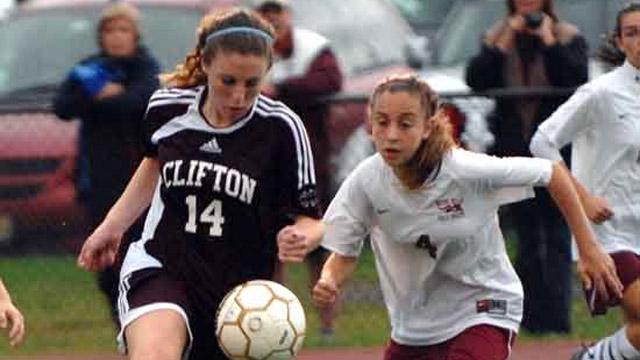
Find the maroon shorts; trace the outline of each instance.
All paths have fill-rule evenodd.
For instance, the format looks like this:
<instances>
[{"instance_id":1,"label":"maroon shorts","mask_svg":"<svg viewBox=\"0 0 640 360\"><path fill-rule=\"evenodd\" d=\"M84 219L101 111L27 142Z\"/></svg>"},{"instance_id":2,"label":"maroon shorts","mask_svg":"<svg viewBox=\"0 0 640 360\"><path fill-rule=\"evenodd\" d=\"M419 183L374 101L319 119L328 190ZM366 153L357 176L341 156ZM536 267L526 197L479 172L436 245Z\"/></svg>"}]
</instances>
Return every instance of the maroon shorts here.
<instances>
[{"instance_id":1,"label":"maroon shorts","mask_svg":"<svg viewBox=\"0 0 640 360\"><path fill-rule=\"evenodd\" d=\"M640 256L630 251L622 251L610 254L615 264L617 273L625 289L635 281L635 280L640 279ZM613 307L619 305L620 301L614 297L612 297L607 301L597 294L593 286L591 290L584 290L587 303L592 316L606 314L609 307Z\"/></svg>"},{"instance_id":2,"label":"maroon shorts","mask_svg":"<svg viewBox=\"0 0 640 360\"><path fill-rule=\"evenodd\" d=\"M192 336L188 360L222 360L227 358L218 346L215 333L215 314L202 311L195 307L189 298L187 290L183 282L169 275L161 267L136 271L121 280L120 288L119 309L120 317L123 327L127 325L131 312L144 306L167 308L165 304L172 304L177 308L181 309L187 317L189 329ZM124 346L126 342L124 338L120 338L121 345Z\"/></svg>"},{"instance_id":3,"label":"maroon shorts","mask_svg":"<svg viewBox=\"0 0 640 360\"><path fill-rule=\"evenodd\" d=\"M402 345L390 340L385 350L384 360L506 360L510 355L512 346L515 340L515 334L509 330L490 325L478 325L469 328L451 339L439 344L424 346L414 346Z\"/></svg>"}]
</instances>

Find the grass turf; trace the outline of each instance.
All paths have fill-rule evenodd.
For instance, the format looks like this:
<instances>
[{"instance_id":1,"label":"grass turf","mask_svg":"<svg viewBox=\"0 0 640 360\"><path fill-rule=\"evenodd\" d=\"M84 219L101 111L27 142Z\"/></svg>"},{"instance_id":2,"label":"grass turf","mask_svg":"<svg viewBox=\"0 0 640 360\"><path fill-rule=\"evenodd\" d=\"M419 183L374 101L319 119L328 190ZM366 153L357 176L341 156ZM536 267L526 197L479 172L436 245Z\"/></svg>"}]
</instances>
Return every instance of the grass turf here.
<instances>
[{"instance_id":1,"label":"grass turf","mask_svg":"<svg viewBox=\"0 0 640 360\"><path fill-rule=\"evenodd\" d=\"M15 302L24 313L27 323L27 340L23 347L17 350L8 349L7 341L0 341L0 357L41 354L71 354L107 353L115 351L114 330L106 302L98 290L94 275L77 269L74 258L67 256L48 257L37 256L20 258L0 258L0 274L9 288ZM338 346L382 346L388 338L389 328L385 310L381 305L372 255L365 251L355 278L351 283L358 287L343 305L336 320L336 333L330 338L322 337L318 331L319 323L317 314L310 304L310 300L306 269L303 265L289 266L287 285L299 295L307 310L308 322L308 333L305 343L305 347ZM538 336L521 334L519 341L592 340L611 333L620 326L622 320L619 311L612 311L606 316L591 320L581 299L575 299L572 314L574 332L568 335Z\"/></svg>"}]
</instances>

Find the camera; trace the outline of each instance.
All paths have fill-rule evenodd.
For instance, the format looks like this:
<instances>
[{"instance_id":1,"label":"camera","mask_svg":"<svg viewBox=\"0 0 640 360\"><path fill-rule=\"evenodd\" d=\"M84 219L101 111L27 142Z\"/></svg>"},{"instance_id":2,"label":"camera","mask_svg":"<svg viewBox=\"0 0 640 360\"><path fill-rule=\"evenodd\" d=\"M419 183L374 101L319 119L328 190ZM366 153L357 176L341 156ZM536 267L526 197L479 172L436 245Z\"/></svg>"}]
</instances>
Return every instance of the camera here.
<instances>
[{"instance_id":1,"label":"camera","mask_svg":"<svg viewBox=\"0 0 640 360\"><path fill-rule=\"evenodd\" d=\"M543 13L539 11L535 12L529 13L524 16L526 26L530 29L537 29L542 24L543 20Z\"/></svg>"}]
</instances>

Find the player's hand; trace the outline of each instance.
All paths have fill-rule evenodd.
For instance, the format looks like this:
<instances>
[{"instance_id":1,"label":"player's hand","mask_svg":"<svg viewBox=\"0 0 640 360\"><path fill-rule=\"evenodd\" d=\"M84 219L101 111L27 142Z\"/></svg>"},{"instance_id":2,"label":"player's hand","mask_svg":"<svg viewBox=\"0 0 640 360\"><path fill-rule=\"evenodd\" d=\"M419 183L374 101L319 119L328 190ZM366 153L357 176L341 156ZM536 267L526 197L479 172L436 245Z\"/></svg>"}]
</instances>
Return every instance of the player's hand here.
<instances>
[{"instance_id":1,"label":"player's hand","mask_svg":"<svg viewBox=\"0 0 640 360\"><path fill-rule=\"evenodd\" d=\"M95 97L97 100L101 100L117 96L125 92L125 89L123 85L117 83L109 82L105 84L105 85L97 94Z\"/></svg>"},{"instance_id":2,"label":"player's hand","mask_svg":"<svg viewBox=\"0 0 640 360\"><path fill-rule=\"evenodd\" d=\"M307 237L297 229L295 225L289 225L281 229L277 235L278 255L279 260L283 262L303 262L308 251L307 248Z\"/></svg>"},{"instance_id":3,"label":"player's hand","mask_svg":"<svg viewBox=\"0 0 640 360\"><path fill-rule=\"evenodd\" d=\"M507 19L507 23L509 28L514 31L517 32L521 32L526 29L526 21L524 16L520 14L515 14Z\"/></svg>"},{"instance_id":4,"label":"player's hand","mask_svg":"<svg viewBox=\"0 0 640 360\"><path fill-rule=\"evenodd\" d=\"M339 294L339 290L334 281L326 278L320 278L314 287L312 291L312 295L313 303L319 308L327 308L333 306L336 302Z\"/></svg>"},{"instance_id":5,"label":"player's hand","mask_svg":"<svg viewBox=\"0 0 640 360\"><path fill-rule=\"evenodd\" d=\"M553 30L553 20L547 13L542 13L542 22L538 28L532 29L526 28L524 32L537 36L548 46L554 43L556 39Z\"/></svg>"},{"instance_id":6,"label":"player's hand","mask_svg":"<svg viewBox=\"0 0 640 360\"><path fill-rule=\"evenodd\" d=\"M11 300L7 299L0 301L0 329L8 329L8 335L11 348L18 346L23 342L25 333L24 318L20 311L15 307Z\"/></svg>"},{"instance_id":7,"label":"player's hand","mask_svg":"<svg viewBox=\"0 0 640 360\"><path fill-rule=\"evenodd\" d=\"M77 260L78 266L89 271L99 271L113 264L114 263L118 248L122 237L122 233L110 230L102 224L85 240Z\"/></svg>"},{"instance_id":8,"label":"player's hand","mask_svg":"<svg viewBox=\"0 0 640 360\"><path fill-rule=\"evenodd\" d=\"M604 198L596 196L589 196L582 203L586 213L587 217L594 223L599 224L611 218L614 214L608 202Z\"/></svg>"},{"instance_id":9,"label":"player's hand","mask_svg":"<svg viewBox=\"0 0 640 360\"><path fill-rule=\"evenodd\" d=\"M607 303L613 295L619 299L623 297L623 286L617 274L616 268L611 256L607 253L599 245L591 247L589 250L580 253L580 258L578 262L577 269L580 277L586 290L594 288L601 298Z\"/></svg>"}]
</instances>

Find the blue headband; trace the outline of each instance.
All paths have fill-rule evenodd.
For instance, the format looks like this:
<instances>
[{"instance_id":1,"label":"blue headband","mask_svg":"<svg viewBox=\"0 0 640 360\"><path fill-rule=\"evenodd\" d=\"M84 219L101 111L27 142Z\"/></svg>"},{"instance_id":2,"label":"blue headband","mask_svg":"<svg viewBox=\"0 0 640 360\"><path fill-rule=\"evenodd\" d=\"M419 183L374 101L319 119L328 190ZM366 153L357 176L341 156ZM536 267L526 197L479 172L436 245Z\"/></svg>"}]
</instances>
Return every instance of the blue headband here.
<instances>
[{"instance_id":1,"label":"blue headband","mask_svg":"<svg viewBox=\"0 0 640 360\"><path fill-rule=\"evenodd\" d=\"M230 27L219 30L212 33L207 36L205 43L209 43L211 41L215 38L229 34L240 33L250 34L257 35L263 38L268 42L273 41L273 37L266 32L262 30L250 27L240 26L235 27Z\"/></svg>"}]
</instances>

